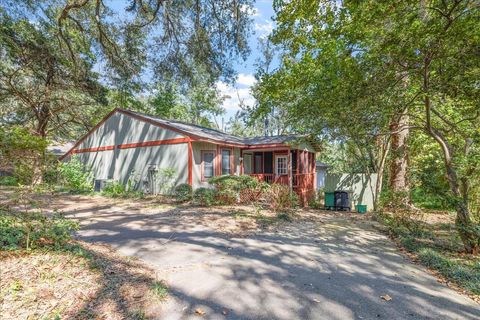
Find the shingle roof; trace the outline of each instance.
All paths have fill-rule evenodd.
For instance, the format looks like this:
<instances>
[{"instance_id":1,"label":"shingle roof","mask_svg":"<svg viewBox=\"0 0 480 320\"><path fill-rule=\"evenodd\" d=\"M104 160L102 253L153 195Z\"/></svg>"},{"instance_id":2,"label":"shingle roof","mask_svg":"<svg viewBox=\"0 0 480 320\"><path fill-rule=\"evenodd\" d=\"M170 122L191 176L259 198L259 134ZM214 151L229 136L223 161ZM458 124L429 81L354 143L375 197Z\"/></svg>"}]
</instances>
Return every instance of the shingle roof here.
<instances>
[{"instance_id":1,"label":"shingle roof","mask_svg":"<svg viewBox=\"0 0 480 320\"><path fill-rule=\"evenodd\" d=\"M215 129L203 127L198 125L191 124L175 120L167 120L143 113L126 110L120 110L128 114L133 114L172 128L176 129L182 132L206 139L235 144L254 145L281 144L293 142L302 138L304 136L298 135L292 135L264 136L244 138L235 136Z\"/></svg>"}]
</instances>

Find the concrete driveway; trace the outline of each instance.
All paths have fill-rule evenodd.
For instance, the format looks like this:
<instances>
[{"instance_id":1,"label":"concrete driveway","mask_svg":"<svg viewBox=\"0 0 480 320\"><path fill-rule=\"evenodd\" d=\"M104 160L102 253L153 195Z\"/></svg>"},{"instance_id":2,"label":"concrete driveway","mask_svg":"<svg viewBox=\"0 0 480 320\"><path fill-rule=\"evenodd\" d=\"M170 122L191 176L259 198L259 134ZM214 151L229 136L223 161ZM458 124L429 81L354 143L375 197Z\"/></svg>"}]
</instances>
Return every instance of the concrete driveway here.
<instances>
[{"instance_id":1,"label":"concrete driveway","mask_svg":"<svg viewBox=\"0 0 480 320\"><path fill-rule=\"evenodd\" d=\"M77 209L66 213L81 220L83 226L78 236L84 240L108 243L125 254L141 258L156 268L159 279L165 279L170 288L171 296L166 303L159 319L356 319L480 319L480 306L470 299L455 292L439 282L422 268L411 263L399 252L388 238L375 231L368 221L352 221L346 218L324 215L317 218L282 224L277 227L240 236L219 231L218 224L225 223L225 213L210 211L208 222L192 208L138 208L105 203L94 211L88 203L76 202ZM236 225L236 220L230 216L227 221ZM393 300L385 301L382 297L388 294Z\"/></svg>"}]
</instances>

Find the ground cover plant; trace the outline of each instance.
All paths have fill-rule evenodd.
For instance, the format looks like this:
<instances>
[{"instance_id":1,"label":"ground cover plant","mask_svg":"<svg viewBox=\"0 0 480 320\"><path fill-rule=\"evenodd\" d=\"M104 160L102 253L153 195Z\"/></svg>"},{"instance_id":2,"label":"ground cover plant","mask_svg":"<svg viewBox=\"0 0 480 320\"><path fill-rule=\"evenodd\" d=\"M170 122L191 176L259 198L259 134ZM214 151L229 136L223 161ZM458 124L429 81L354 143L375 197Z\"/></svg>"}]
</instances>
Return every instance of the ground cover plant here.
<instances>
[{"instance_id":1,"label":"ground cover plant","mask_svg":"<svg viewBox=\"0 0 480 320\"><path fill-rule=\"evenodd\" d=\"M378 219L387 227L390 234L397 242L401 246L411 253L416 260L425 266L437 272L448 281L453 283L473 295L480 296L480 257L463 253L463 245L458 233L454 232L455 228L454 217L447 212L440 212L428 213L428 211L421 212L410 212L382 213L377 215Z\"/></svg>"}]
</instances>

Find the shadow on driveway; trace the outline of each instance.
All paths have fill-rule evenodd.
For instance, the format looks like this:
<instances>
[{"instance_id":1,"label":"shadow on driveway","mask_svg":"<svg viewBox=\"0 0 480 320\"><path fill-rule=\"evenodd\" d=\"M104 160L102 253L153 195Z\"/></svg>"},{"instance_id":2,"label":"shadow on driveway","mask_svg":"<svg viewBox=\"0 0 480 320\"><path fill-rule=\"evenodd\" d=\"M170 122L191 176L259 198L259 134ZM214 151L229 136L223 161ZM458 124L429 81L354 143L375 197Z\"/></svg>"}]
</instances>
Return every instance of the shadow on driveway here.
<instances>
[{"instance_id":1,"label":"shadow on driveway","mask_svg":"<svg viewBox=\"0 0 480 320\"><path fill-rule=\"evenodd\" d=\"M262 231L246 236L229 236L213 227L216 215L221 218L222 213L212 211L207 221L191 207L160 210L130 210L126 207L111 205L93 213L84 207L68 214L83 222L78 236L83 240L110 244L124 254L139 257L156 268L159 278L165 279L170 288L171 296L161 312L160 319L196 319L195 309L201 308L205 313L204 318L215 319L478 319L480 315L479 305L440 283L432 276L400 254L388 238L374 231L368 222L352 222L332 215L324 216L320 219L282 224L273 230ZM391 302L380 299L387 294L392 297Z\"/></svg>"}]
</instances>

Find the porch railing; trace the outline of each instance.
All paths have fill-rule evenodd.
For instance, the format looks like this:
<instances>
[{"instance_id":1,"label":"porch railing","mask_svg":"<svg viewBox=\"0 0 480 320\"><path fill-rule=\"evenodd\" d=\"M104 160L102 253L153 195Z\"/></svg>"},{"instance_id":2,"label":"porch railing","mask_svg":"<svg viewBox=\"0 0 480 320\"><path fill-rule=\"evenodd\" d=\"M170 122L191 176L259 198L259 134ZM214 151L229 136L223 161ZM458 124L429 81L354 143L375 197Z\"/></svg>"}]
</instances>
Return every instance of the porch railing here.
<instances>
[{"instance_id":1,"label":"porch railing","mask_svg":"<svg viewBox=\"0 0 480 320\"><path fill-rule=\"evenodd\" d=\"M308 173L304 174L292 174L292 187L300 189L314 189L314 173ZM288 175L277 176L274 174L250 174L250 176L257 178L259 181L269 183L274 183L287 185L289 184Z\"/></svg>"}]
</instances>

